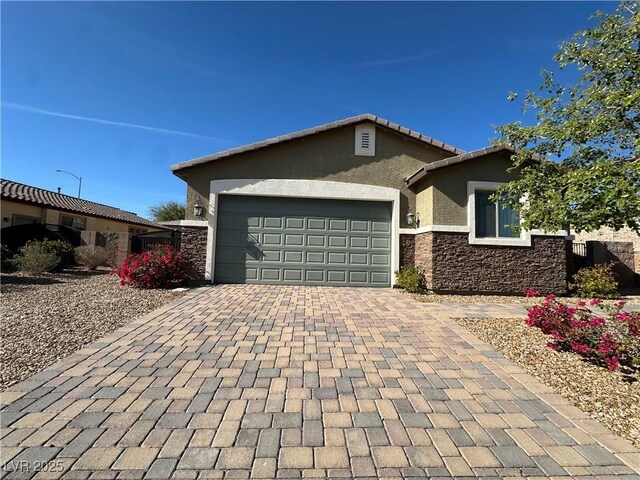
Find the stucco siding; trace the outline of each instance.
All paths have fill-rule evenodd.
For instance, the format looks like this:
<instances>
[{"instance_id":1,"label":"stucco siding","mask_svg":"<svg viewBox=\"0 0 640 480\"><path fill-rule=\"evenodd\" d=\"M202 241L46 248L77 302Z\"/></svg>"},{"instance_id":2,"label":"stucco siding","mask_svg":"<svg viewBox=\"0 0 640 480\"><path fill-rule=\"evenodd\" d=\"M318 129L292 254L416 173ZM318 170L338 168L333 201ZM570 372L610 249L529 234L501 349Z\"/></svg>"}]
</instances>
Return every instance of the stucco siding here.
<instances>
[{"instance_id":1,"label":"stucco siding","mask_svg":"<svg viewBox=\"0 0 640 480\"><path fill-rule=\"evenodd\" d=\"M433 196L434 188L429 177L422 182L421 188L417 190L416 197L416 212L418 216L417 227L432 225L434 224L433 219Z\"/></svg>"},{"instance_id":2,"label":"stucco siding","mask_svg":"<svg viewBox=\"0 0 640 480\"><path fill-rule=\"evenodd\" d=\"M510 154L501 152L470 161L469 162L429 173L423 181L416 185L417 189L424 188L428 181L433 185L432 200L433 215L432 220L433 225L453 225L462 226L467 225L467 181L507 182L517 178L517 172L509 172L508 170L511 165ZM421 226L426 226L426 222L421 222Z\"/></svg>"},{"instance_id":3,"label":"stucco siding","mask_svg":"<svg viewBox=\"0 0 640 480\"><path fill-rule=\"evenodd\" d=\"M23 203L3 200L1 204L2 228L11 226L13 215L21 215L39 218L41 223L45 223L59 225L61 215L76 217L86 219L85 230L90 231L109 232L107 231L120 232L128 232L130 227L140 229L144 229L149 232L161 230L159 229L142 225L137 225L96 217L85 216L75 213L61 212L61 211Z\"/></svg>"},{"instance_id":4,"label":"stucco siding","mask_svg":"<svg viewBox=\"0 0 640 480\"><path fill-rule=\"evenodd\" d=\"M2 220L1 227L7 227L12 225L13 215L19 215L29 217L38 218L42 222L44 219L44 213L41 207L3 200L0 204L0 208Z\"/></svg>"},{"instance_id":5,"label":"stucco siding","mask_svg":"<svg viewBox=\"0 0 640 480\"><path fill-rule=\"evenodd\" d=\"M404 179L426 163L445 158L450 155L436 148L427 146L380 128L376 128L376 156L358 156L354 155L355 139L355 126L349 126L308 137L276 145L256 151L244 153L182 170L179 174L187 183L187 219L195 219L192 207L196 200L206 207L208 203L210 181L218 179L247 178L257 179L280 178L336 181L390 187L400 190L401 195L400 206L402 219L410 206L415 212L415 193L406 187Z\"/></svg>"}]
</instances>

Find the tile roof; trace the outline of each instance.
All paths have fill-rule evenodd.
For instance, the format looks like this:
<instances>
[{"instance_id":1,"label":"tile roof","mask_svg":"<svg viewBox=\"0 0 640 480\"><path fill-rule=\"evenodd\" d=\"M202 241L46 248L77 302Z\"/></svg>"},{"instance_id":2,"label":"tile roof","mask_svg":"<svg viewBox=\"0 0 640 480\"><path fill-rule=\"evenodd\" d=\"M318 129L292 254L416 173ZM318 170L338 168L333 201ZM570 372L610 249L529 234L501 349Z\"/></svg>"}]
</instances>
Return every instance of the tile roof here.
<instances>
[{"instance_id":1,"label":"tile roof","mask_svg":"<svg viewBox=\"0 0 640 480\"><path fill-rule=\"evenodd\" d=\"M429 172L458 164L462 163L485 156L489 154L505 151L516 153L516 150L512 147L508 145L499 145L495 146L491 146L450 157L430 163L426 164L407 178L406 177L406 182L409 187L424 177ZM540 163L540 157L535 156L530 160L536 163Z\"/></svg>"},{"instance_id":2,"label":"tile roof","mask_svg":"<svg viewBox=\"0 0 640 480\"><path fill-rule=\"evenodd\" d=\"M241 153L252 151L272 145L349 125L365 122L371 122L381 127L394 131L425 144L448 152L454 154L464 153L464 150L451 146L415 131L394 123L372 114L363 114L356 116L280 136L224 151L198 158L175 164L170 167L173 173L183 169Z\"/></svg>"},{"instance_id":3,"label":"tile roof","mask_svg":"<svg viewBox=\"0 0 640 480\"><path fill-rule=\"evenodd\" d=\"M2 190L2 199L37 205L62 211L103 218L138 225L162 229L167 229L167 227L141 217L133 213L118 208L81 199L39 188L4 179L0 179Z\"/></svg>"}]
</instances>

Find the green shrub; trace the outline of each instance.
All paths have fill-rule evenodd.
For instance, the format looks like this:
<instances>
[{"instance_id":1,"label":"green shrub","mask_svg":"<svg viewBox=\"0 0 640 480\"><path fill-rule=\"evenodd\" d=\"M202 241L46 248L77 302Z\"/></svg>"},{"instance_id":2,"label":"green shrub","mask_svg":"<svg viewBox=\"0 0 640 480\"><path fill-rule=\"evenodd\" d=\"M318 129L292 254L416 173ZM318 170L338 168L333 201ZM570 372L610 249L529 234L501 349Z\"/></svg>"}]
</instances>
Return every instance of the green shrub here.
<instances>
[{"instance_id":1,"label":"green shrub","mask_svg":"<svg viewBox=\"0 0 640 480\"><path fill-rule=\"evenodd\" d=\"M55 254L60 260L59 264L57 268L60 269L70 266L76 265L74 247L70 243L60 240L42 240L41 243L46 250Z\"/></svg>"},{"instance_id":2,"label":"green shrub","mask_svg":"<svg viewBox=\"0 0 640 480\"><path fill-rule=\"evenodd\" d=\"M45 272L53 270L60 265L60 258L53 249L46 247L45 242L35 241L31 241L21 248L19 252L15 257L13 262L19 270L34 275L40 275Z\"/></svg>"},{"instance_id":3,"label":"green shrub","mask_svg":"<svg viewBox=\"0 0 640 480\"><path fill-rule=\"evenodd\" d=\"M86 267L90 270L94 270L99 266L110 266L110 256L108 251L104 248L100 246L82 246L75 249L75 257L77 262L81 265Z\"/></svg>"},{"instance_id":4,"label":"green shrub","mask_svg":"<svg viewBox=\"0 0 640 480\"><path fill-rule=\"evenodd\" d=\"M401 268L400 270L395 272L396 278L396 284L397 286L406 290L411 293L416 293L422 291L424 277L422 271L414 265L410 265Z\"/></svg>"},{"instance_id":5,"label":"green shrub","mask_svg":"<svg viewBox=\"0 0 640 480\"><path fill-rule=\"evenodd\" d=\"M14 254L6 245L2 244L0 246L0 268L3 270L14 270L15 268L13 261Z\"/></svg>"},{"instance_id":6,"label":"green shrub","mask_svg":"<svg viewBox=\"0 0 640 480\"><path fill-rule=\"evenodd\" d=\"M618 285L611 271L611 264L596 265L598 266L580 269L573 277L573 283L569 286L574 291L575 295L581 298L615 298L618 294L617 289Z\"/></svg>"}]
</instances>

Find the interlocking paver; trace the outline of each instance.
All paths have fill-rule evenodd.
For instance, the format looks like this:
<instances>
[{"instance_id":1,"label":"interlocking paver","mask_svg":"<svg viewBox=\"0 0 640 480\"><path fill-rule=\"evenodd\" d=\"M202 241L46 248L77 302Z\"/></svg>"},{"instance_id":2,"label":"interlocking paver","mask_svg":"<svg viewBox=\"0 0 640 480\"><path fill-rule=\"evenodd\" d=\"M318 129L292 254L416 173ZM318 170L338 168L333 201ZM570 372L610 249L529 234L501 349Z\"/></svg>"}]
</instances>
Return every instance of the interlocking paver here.
<instances>
[{"instance_id":1,"label":"interlocking paver","mask_svg":"<svg viewBox=\"0 0 640 480\"><path fill-rule=\"evenodd\" d=\"M284 447L280 449L278 464L279 468L290 469L294 469L313 468L313 449L308 447Z\"/></svg>"},{"instance_id":2,"label":"interlocking paver","mask_svg":"<svg viewBox=\"0 0 640 480\"><path fill-rule=\"evenodd\" d=\"M123 451L123 448L113 447L98 448L91 448L84 453L72 467L72 469L79 470L90 470L92 471L109 469Z\"/></svg>"},{"instance_id":3,"label":"interlocking paver","mask_svg":"<svg viewBox=\"0 0 640 480\"><path fill-rule=\"evenodd\" d=\"M2 462L63 460L66 478L428 478L503 478L536 477L633 478L640 465L639 451L581 412L452 321L456 317L517 317L526 313L521 305L425 304L394 290L243 285L224 285L195 290L176 303L137 320L3 393L1 452ZM52 473L40 472L38 478L61 477ZM22 478L16 471L6 478Z\"/></svg>"},{"instance_id":4,"label":"interlocking paver","mask_svg":"<svg viewBox=\"0 0 640 480\"><path fill-rule=\"evenodd\" d=\"M159 448L139 447L126 448L125 450L112 467L112 469L119 470L142 470L147 471L153 463L159 452Z\"/></svg>"},{"instance_id":5,"label":"interlocking paver","mask_svg":"<svg viewBox=\"0 0 640 480\"><path fill-rule=\"evenodd\" d=\"M220 450L216 448L192 448L190 447L185 450L180 459L177 465L177 469L192 470L213 469Z\"/></svg>"}]
</instances>

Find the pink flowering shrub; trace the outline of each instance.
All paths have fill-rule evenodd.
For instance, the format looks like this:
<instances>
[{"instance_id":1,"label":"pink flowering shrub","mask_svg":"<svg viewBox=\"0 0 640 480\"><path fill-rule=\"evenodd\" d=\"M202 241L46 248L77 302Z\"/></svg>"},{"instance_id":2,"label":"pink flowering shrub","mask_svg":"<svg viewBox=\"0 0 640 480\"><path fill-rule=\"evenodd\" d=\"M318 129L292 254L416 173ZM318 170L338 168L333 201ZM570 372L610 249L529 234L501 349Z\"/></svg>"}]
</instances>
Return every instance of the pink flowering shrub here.
<instances>
[{"instance_id":1,"label":"pink flowering shrub","mask_svg":"<svg viewBox=\"0 0 640 480\"><path fill-rule=\"evenodd\" d=\"M180 252L170 245L170 244L156 246L151 250L136 254L131 254L126 258L121 266L112 273L119 276L121 285L130 285L134 287L147 289L158 288L174 288L183 284L190 278L192 269L191 264L183 258Z\"/></svg>"},{"instance_id":2,"label":"pink flowering shrub","mask_svg":"<svg viewBox=\"0 0 640 480\"><path fill-rule=\"evenodd\" d=\"M548 295L541 304L530 307L525 322L528 326L539 328L543 333L552 336L548 346L556 350L572 351L607 366L611 370L616 370L622 365L636 368L640 367L640 312L627 312L622 310L626 302L620 301L612 305L606 304L597 298L592 299L588 305L582 300L575 306L570 306L558 301L554 295ZM588 307L598 307L599 313Z\"/></svg>"}]
</instances>

